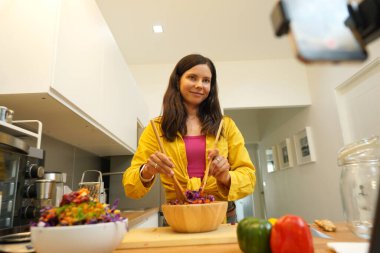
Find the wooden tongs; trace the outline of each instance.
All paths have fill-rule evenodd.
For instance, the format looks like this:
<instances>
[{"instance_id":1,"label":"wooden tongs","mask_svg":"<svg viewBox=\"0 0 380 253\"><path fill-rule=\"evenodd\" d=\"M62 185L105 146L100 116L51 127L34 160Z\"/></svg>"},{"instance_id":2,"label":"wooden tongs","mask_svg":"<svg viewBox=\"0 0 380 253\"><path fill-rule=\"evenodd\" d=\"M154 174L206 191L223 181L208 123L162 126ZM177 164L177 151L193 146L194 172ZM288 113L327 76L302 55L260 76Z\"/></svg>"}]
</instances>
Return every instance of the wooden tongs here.
<instances>
[{"instance_id":1,"label":"wooden tongs","mask_svg":"<svg viewBox=\"0 0 380 253\"><path fill-rule=\"evenodd\" d=\"M209 171L210 166L213 160L210 159L205 169L204 177L203 178L202 185L200 189L201 194L203 193L205 188L208 177ZM216 148L220 137L221 131L223 124L223 119L221 119L217 133L214 143L214 148Z\"/></svg>"},{"instance_id":2,"label":"wooden tongs","mask_svg":"<svg viewBox=\"0 0 380 253\"><path fill-rule=\"evenodd\" d=\"M178 199L185 202L191 203L193 201L188 199L187 199L186 195L182 187L178 181L175 175L176 174L173 174L172 179L173 179L175 191ZM160 151L166 155L163 144L159 136L159 134L155 124L153 120L149 121L151 122L156 138L159 145Z\"/></svg>"}]
</instances>

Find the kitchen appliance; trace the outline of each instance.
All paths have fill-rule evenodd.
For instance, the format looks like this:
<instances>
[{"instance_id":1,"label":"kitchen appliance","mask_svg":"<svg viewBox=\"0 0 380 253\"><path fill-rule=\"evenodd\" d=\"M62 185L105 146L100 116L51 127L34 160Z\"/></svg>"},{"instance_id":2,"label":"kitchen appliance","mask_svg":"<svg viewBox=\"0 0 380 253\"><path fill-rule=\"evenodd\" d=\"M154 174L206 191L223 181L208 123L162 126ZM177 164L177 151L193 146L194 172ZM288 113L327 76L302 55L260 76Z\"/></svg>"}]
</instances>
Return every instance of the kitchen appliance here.
<instances>
[{"instance_id":1,"label":"kitchen appliance","mask_svg":"<svg viewBox=\"0 0 380 253\"><path fill-rule=\"evenodd\" d=\"M14 234L18 234L29 230L29 224L38 218L37 199L37 194L35 186L35 181L43 178L44 172L44 154L43 150L29 146L26 142L10 134L23 132L23 136L26 136L23 130L18 131L19 127L4 122L0 122L0 197L0 242L3 242L2 237L7 234L7 241L11 241L9 235ZM10 129L6 128L8 125L12 125Z\"/></svg>"},{"instance_id":2,"label":"kitchen appliance","mask_svg":"<svg viewBox=\"0 0 380 253\"><path fill-rule=\"evenodd\" d=\"M41 210L44 207L53 206L55 201L54 197L54 193L56 188L56 182L52 180L42 179L40 179L35 181L36 195L36 205L37 209Z\"/></svg>"},{"instance_id":3,"label":"kitchen appliance","mask_svg":"<svg viewBox=\"0 0 380 253\"><path fill-rule=\"evenodd\" d=\"M52 191L52 206L58 207L59 206L62 199L64 193L64 189L66 181L66 173L58 172L45 172L44 176L45 180L52 181L54 184Z\"/></svg>"},{"instance_id":4,"label":"kitchen appliance","mask_svg":"<svg viewBox=\"0 0 380 253\"><path fill-rule=\"evenodd\" d=\"M4 106L0 106L0 121L10 122L9 121L10 117L13 117L13 111Z\"/></svg>"},{"instance_id":5,"label":"kitchen appliance","mask_svg":"<svg viewBox=\"0 0 380 253\"><path fill-rule=\"evenodd\" d=\"M376 205L379 189L380 163L380 140L378 136L363 139L345 146L339 151L338 160L338 164L342 169L340 182L341 194L344 212L349 226L356 235L362 238L369 239L371 235L374 220Z\"/></svg>"},{"instance_id":6,"label":"kitchen appliance","mask_svg":"<svg viewBox=\"0 0 380 253\"><path fill-rule=\"evenodd\" d=\"M92 198L96 199L101 203L106 203L106 193L104 187L104 183L102 178L102 174L100 171L96 170L87 170L82 173L82 177L80 182L79 185L80 188L84 188L88 189ZM85 176L89 173L89 172L98 174L98 180L96 181L84 181Z\"/></svg>"}]
</instances>

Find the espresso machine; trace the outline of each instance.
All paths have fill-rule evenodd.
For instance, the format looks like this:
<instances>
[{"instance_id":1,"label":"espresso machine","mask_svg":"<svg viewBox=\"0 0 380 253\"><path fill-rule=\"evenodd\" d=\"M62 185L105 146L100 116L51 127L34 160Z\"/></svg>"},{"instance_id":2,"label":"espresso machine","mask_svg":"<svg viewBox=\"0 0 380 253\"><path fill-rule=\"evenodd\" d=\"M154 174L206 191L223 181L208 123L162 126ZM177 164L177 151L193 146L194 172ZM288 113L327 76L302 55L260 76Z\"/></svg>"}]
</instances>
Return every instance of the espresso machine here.
<instances>
[{"instance_id":1,"label":"espresso machine","mask_svg":"<svg viewBox=\"0 0 380 253\"><path fill-rule=\"evenodd\" d=\"M22 241L24 237L29 237L30 223L38 220L40 207L42 206L38 196L41 191L37 186L37 181L44 179L44 152L40 147L41 130L37 139L38 144L34 147L29 146L20 136L26 136L30 131L21 128L13 125L11 121L7 121L0 119L0 243L4 243Z\"/></svg>"},{"instance_id":2,"label":"espresso machine","mask_svg":"<svg viewBox=\"0 0 380 253\"><path fill-rule=\"evenodd\" d=\"M36 186L36 182L44 177L44 165L43 153L38 150L30 151L31 148L21 140L5 133L0 132L0 211L0 243L1 237L5 235L16 234L29 231L30 223L38 219L39 211Z\"/></svg>"}]
</instances>

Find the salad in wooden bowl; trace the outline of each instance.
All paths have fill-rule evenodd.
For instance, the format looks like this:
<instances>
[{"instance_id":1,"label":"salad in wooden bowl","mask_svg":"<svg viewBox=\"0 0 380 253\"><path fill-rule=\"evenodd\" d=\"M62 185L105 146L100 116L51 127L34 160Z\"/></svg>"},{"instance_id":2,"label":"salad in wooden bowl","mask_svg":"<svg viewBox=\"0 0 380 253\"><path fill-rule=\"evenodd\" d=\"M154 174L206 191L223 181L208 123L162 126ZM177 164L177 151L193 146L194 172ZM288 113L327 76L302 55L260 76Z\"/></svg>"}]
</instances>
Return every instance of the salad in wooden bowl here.
<instances>
[{"instance_id":1,"label":"salad in wooden bowl","mask_svg":"<svg viewBox=\"0 0 380 253\"><path fill-rule=\"evenodd\" d=\"M202 194L201 191L194 191L186 190L186 198L192 200L191 204L187 202L182 203L177 200L176 201L172 201L167 204L162 205L162 211L167 222L174 231L184 233L191 233L206 232L216 230L225 219L228 204L227 201L215 201L214 196L210 195Z\"/></svg>"}]
</instances>

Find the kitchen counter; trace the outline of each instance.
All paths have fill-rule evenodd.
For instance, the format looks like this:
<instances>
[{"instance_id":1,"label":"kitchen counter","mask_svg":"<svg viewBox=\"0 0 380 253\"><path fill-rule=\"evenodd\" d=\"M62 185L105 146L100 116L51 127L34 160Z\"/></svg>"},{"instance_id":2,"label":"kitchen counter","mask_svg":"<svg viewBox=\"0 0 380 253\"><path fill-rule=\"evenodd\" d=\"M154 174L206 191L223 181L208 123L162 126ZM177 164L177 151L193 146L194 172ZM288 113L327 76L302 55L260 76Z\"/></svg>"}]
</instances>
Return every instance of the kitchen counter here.
<instances>
[{"instance_id":1,"label":"kitchen counter","mask_svg":"<svg viewBox=\"0 0 380 253\"><path fill-rule=\"evenodd\" d=\"M232 225L224 224L217 230L218 232L212 236L208 236L207 241L202 243L208 243L203 245L194 245L182 246L190 241L192 241L193 237L178 243L178 236L185 236L190 234L184 234L176 233L176 235L171 235L173 239L177 235L177 245L181 245L181 246L163 247L151 247L131 248L127 248L121 244L118 247L113 253L179 253L194 253L192 252L203 253L215 252L222 253L241 253L238 245L236 242L236 235L234 230L237 225L235 225L231 228ZM327 235L331 236L331 239L319 238L313 237L314 249L314 253L330 253L334 252L327 248L327 242L364 242L368 241L357 237L352 233L344 222L337 222L337 232L324 232L320 230L314 225L311 226ZM158 211L158 208L150 208L150 209L138 211L131 211L123 212L123 216L129 218L133 226L137 224L142 220ZM8 244L0 245L0 252L35 252L30 248L28 251L25 246L30 245L30 243L23 243L19 244ZM149 234L145 237L144 231L151 230L163 231L172 230L169 228L159 228L138 228L128 231L126 235L127 237L128 233L141 232L142 240L148 242L153 239ZM212 243L217 237L225 243ZM206 234L208 233L198 233L197 234L198 239ZM229 231L225 230L225 232L220 231L227 228L230 227ZM215 231L209 233L214 233Z\"/></svg>"},{"instance_id":2,"label":"kitchen counter","mask_svg":"<svg viewBox=\"0 0 380 253\"><path fill-rule=\"evenodd\" d=\"M153 208L150 208L142 210L131 210L121 211L121 216L125 218L128 218L128 228L131 229L132 229L139 224L150 217L151 216L156 214L159 212L159 208L157 207Z\"/></svg>"},{"instance_id":3,"label":"kitchen counter","mask_svg":"<svg viewBox=\"0 0 380 253\"><path fill-rule=\"evenodd\" d=\"M184 246L162 247L146 247L142 248L126 249L120 246L113 252L116 253L155 253L160 252L175 253L179 252L184 253L191 253L195 252L200 253L204 252L233 253L241 253L241 252L237 243L228 243L224 244L217 244L195 245ZM320 231L332 237L331 239L319 238L313 237L314 249L314 253L331 253L332 251L327 248L327 242L364 242L368 240L361 239L357 237L352 233L344 222L337 222L337 232L328 232ZM311 226L319 230L316 225ZM149 237L145 239L149 242ZM138 231L137 229L134 231Z\"/></svg>"},{"instance_id":4,"label":"kitchen counter","mask_svg":"<svg viewBox=\"0 0 380 253\"><path fill-rule=\"evenodd\" d=\"M136 228L134 227L140 227L142 223L143 223L150 218L157 215L159 211L158 207L154 208L150 208L142 210L131 210L121 211L121 213L122 217L127 218L128 218L128 226L129 230L132 230ZM0 252L14 252L12 253L18 252L22 253L27 252L33 253L35 252L33 248L31 247L31 243L27 242L25 243L2 244L0 244ZM157 221L158 223L158 219L157 217Z\"/></svg>"},{"instance_id":5,"label":"kitchen counter","mask_svg":"<svg viewBox=\"0 0 380 253\"><path fill-rule=\"evenodd\" d=\"M311 226L322 232L332 237L332 239L321 238L317 238L313 237L314 249L315 249L314 253L329 253L334 252L328 249L327 244L329 242L368 242L368 240L362 239L358 237L350 230L345 222L339 222L335 223L337 227L337 232L325 232L319 229L317 225L313 224Z\"/></svg>"}]
</instances>

